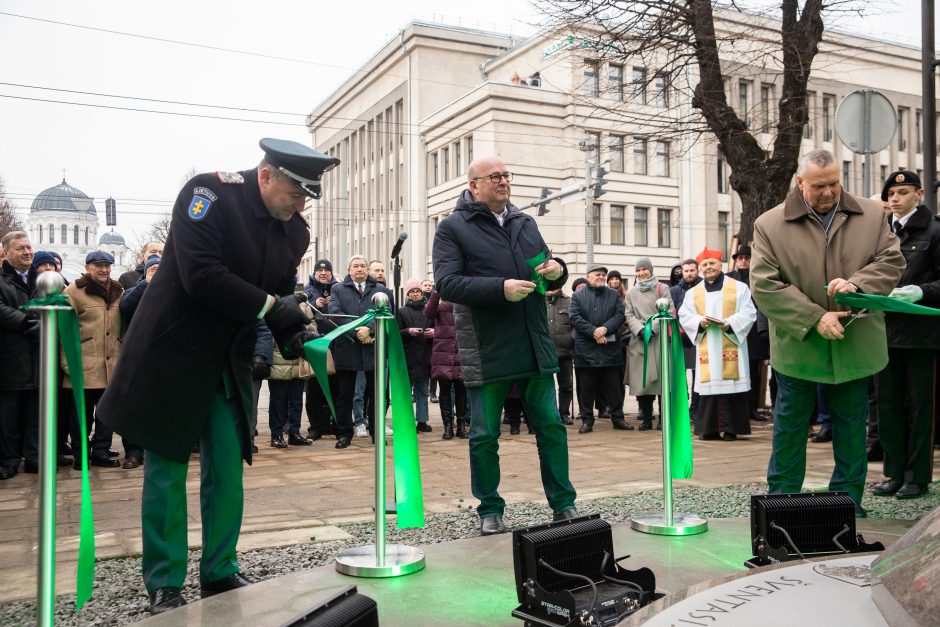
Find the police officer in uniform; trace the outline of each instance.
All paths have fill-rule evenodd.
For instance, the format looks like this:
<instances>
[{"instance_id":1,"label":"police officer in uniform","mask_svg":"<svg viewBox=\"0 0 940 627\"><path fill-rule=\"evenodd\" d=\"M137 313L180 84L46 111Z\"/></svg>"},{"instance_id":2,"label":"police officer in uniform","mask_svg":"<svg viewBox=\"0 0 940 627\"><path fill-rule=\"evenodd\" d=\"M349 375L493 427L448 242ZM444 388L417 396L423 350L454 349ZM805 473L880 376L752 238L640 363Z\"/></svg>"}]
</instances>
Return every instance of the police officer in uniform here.
<instances>
[{"instance_id":1,"label":"police officer in uniform","mask_svg":"<svg viewBox=\"0 0 940 627\"><path fill-rule=\"evenodd\" d=\"M186 476L190 454L197 441L200 448L203 549L200 566L201 593L204 597L252 583L239 574L236 552L243 509L242 459L251 464L249 421L253 404L250 362L255 341L254 322L263 317L281 350L296 356L310 336L305 330L306 318L299 306L306 296L292 294L296 269L309 242L308 226L300 215L307 197L319 198L321 175L340 161L292 141L263 139L260 143L265 155L258 168L236 173L217 172L198 175L183 187L176 201L161 267L147 291L121 347L124 359L98 405L97 415L118 432L146 449L142 507L143 548L142 569L152 614L185 605L181 592L187 568Z\"/></svg>"}]
</instances>

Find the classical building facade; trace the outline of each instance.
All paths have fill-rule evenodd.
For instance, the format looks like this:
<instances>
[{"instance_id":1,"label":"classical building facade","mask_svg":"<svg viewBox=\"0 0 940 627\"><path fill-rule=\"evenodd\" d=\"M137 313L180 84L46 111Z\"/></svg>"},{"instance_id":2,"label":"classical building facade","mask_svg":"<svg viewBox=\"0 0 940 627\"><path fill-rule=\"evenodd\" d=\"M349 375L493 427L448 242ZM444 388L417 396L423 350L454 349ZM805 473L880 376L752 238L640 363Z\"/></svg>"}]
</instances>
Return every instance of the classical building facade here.
<instances>
[{"instance_id":1,"label":"classical building facade","mask_svg":"<svg viewBox=\"0 0 940 627\"><path fill-rule=\"evenodd\" d=\"M431 275L430 252L435 226L449 213L466 182L466 168L475 156L498 154L513 173L513 202L520 207L536 200L542 187L555 191L583 182L588 163L603 163L609 172L603 195L588 203L579 193L548 205L548 213L537 218L552 252L567 260L572 277L584 272L590 259L630 272L637 257L650 256L662 278L673 264L707 246L728 251L739 225L740 201L729 185L729 170L713 139L675 132L692 112L689 91L670 84L641 65L602 59L592 39L572 34L544 34L522 41L498 34L415 22L406 28L310 114L307 121L315 148L340 158L343 164L326 176L323 197L307 209L313 237L301 271L307 275L316 256L330 258L341 277L351 252L385 261L400 230L409 234L403 255L402 280ZM918 49L828 32L809 83L810 118L804 132L803 149L830 148L843 165L843 186L853 194L862 195L862 159L835 138L835 113L840 100L858 88L877 88L891 100L898 112L898 132L891 144L873 157L871 194L880 190L880 181L894 168L921 169L920 53ZM771 150L781 75L773 68L744 64L730 52L724 62L726 96L764 146ZM746 32L757 45L779 41L775 23L728 14L716 26L728 32Z\"/></svg>"}]
</instances>

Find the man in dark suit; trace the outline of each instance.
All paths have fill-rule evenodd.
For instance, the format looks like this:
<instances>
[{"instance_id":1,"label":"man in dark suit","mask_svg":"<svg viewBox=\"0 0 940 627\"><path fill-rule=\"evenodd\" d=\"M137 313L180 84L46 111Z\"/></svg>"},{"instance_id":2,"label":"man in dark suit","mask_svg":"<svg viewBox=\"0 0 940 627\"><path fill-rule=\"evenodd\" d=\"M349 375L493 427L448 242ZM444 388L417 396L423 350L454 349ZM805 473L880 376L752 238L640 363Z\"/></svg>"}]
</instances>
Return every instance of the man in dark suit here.
<instances>
[{"instance_id":1,"label":"man in dark suit","mask_svg":"<svg viewBox=\"0 0 940 627\"><path fill-rule=\"evenodd\" d=\"M142 568L153 614L184 605L181 593L187 566L186 476L191 449L198 440L200 450L203 547L200 569L201 596L205 597L251 583L239 573L236 552L243 508L242 459L251 462L249 422L253 405L251 359L255 341L254 323L263 317L281 349L292 355L302 353L307 319L298 305L305 297L292 295L297 265L309 243L309 230L301 216L307 197L320 197L320 175L339 161L291 141L264 139L260 144L266 155L257 168L237 173L218 172L197 175L179 193L160 269L147 289L122 345L126 357L98 404L97 415L124 436L146 449L142 507L143 547Z\"/></svg>"}]
</instances>

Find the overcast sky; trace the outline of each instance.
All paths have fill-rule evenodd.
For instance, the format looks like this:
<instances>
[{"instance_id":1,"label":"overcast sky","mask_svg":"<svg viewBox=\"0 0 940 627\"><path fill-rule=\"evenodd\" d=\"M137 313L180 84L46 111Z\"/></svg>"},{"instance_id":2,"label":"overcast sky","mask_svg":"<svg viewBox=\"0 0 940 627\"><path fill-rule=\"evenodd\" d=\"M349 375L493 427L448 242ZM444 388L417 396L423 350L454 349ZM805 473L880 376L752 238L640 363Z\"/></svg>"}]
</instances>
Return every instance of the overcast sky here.
<instances>
[{"instance_id":1,"label":"overcast sky","mask_svg":"<svg viewBox=\"0 0 940 627\"><path fill-rule=\"evenodd\" d=\"M100 0L0 0L0 35L4 61L0 69L0 176L23 217L37 193L66 179L94 199L103 223L105 197L118 200L118 229L131 242L159 215L168 211L189 171L240 170L252 167L260 157L258 139L270 135L310 144L303 118L413 18L526 35L538 19L528 0L413 0L402 3L348 0L344 2L269 0L265 2L169 0L157 3ZM915 45L920 44L919 0L900 0L879 14L841 24L852 31ZM281 58L264 58L206 47L222 48ZM112 107L158 111L163 113L121 110ZM238 118L225 120L190 115ZM193 106L220 105L231 109Z\"/></svg>"}]
</instances>

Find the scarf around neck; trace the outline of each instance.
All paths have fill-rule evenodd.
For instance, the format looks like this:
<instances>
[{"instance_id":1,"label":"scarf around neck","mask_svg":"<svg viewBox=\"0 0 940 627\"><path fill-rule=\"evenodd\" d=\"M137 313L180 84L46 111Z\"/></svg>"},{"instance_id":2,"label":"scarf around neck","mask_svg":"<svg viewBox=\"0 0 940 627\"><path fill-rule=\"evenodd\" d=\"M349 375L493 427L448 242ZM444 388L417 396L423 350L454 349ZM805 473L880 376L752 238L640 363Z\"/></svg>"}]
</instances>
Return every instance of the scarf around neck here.
<instances>
[{"instance_id":1,"label":"scarf around neck","mask_svg":"<svg viewBox=\"0 0 940 627\"><path fill-rule=\"evenodd\" d=\"M658 279L655 276L651 276L649 279L636 282L636 286L640 291L644 292L648 291L654 287L659 283Z\"/></svg>"}]
</instances>

